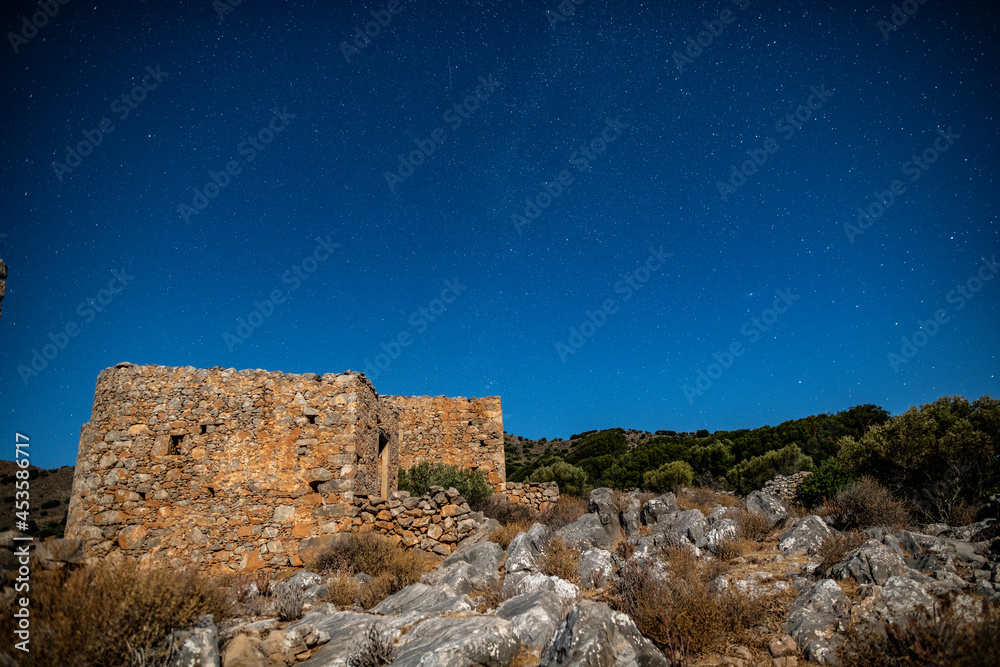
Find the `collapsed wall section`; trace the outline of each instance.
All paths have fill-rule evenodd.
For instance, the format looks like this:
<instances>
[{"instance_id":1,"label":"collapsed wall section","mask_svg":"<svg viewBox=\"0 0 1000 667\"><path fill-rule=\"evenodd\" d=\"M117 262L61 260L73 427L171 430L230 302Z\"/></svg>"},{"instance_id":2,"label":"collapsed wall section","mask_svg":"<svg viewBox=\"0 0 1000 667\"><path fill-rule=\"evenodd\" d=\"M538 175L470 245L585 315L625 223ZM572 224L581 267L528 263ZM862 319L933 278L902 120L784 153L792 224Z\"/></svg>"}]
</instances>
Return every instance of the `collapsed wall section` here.
<instances>
[{"instance_id":1,"label":"collapsed wall section","mask_svg":"<svg viewBox=\"0 0 1000 667\"><path fill-rule=\"evenodd\" d=\"M370 382L361 374L287 374L255 370L175 368L121 364L99 374L91 420L83 427L65 536L82 539L87 557L101 557L118 550L138 557L239 569L299 565L298 546L302 539L351 529L354 494L386 495L396 490L399 428L393 407L381 402Z\"/></svg>"},{"instance_id":2,"label":"collapsed wall section","mask_svg":"<svg viewBox=\"0 0 1000 667\"><path fill-rule=\"evenodd\" d=\"M405 397L401 396L387 396L382 399L398 407L400 434L399 466L408 469L421 462L442 463L482 471L494 486L495 491L504 493L506 480L501 399L497 396L474 398L434 396Z\"/></svg>"}]
</instances>

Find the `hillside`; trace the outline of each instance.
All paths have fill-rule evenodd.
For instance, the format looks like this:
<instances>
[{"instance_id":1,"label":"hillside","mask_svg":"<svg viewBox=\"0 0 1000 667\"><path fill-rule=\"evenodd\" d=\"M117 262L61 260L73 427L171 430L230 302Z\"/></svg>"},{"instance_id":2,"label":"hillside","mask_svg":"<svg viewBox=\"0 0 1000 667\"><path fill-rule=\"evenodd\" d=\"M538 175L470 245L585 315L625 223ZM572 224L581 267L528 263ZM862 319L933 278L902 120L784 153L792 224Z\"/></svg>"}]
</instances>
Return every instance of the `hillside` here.
<instances>
[{"instance_id":1,"label":"hillside","mask_svg":"<svg viewBox=\"0 0 1000 667\"><path fill-rule=\"evenodd\" d=\"M29 534L44 537L53 535L61 537L64 532L75 467L67 466L51 470L29 466L30 498L30 509ZM13 461L0 461L0 531L13 530L15 521L16 479L14 475L19 468Z\"/></svg>"}]
</instances>

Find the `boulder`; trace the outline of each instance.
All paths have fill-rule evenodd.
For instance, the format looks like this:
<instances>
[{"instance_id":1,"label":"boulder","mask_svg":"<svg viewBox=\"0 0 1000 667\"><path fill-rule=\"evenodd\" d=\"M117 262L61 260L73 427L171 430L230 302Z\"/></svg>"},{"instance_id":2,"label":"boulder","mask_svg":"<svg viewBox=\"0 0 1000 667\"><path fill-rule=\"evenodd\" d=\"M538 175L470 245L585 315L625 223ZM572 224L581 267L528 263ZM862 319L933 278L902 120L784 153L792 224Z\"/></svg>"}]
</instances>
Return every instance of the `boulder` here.
<instances>
[{"instance_id":1,"label":"boulder","mask_svg":"<svg viewBox=\"0 0 1000 667\"><path fill-rule=\"evenodd\" d=\"M499 606L495 613L496 617L510 621L522 645L535 650L541 649L550 639L559 625L565 610L565 601L552 590L540 590L519 595L508 599Z\"/></svg>"},{"instance_id":2,"label":"boulder","mask_svg":"<svg viewBox=\"0 0 1000 667\"><path fill-rule=\"evenodd\" d=\"M868 540L859 547L853 551L842 561L834 566L831 571L831 576L841 579L853 578L860 584L884 584L891 576L901 576L905 571L906 564L902 558L893 550L880 542L873 540Z\"/></svg>"},{"instance_id":3,"label":"boulder","mask_svg":"<svg viewBox=\"0 0 1000 667\"><path fill-rule=\"evenodd\" d=\"M620 522L623 530L626 537L636 536L641 523L641 493L637 490L633 490L627 494L625 498L626 506L620 511Z\"/></svg>"},{"instance_id":4,"label":"boulder","mask_svg":"<svg viewBox=\"0 0 1000 667\"><path fill-rule=\"evenodd\" d=\"M299 570L287 580L288 584L292 585L304 590L310 587L322 584L323 580L321 576L307 570Z\"/></svg>"},{"instance_id":5,"label":"boulder","mask_svg":"<svg viewBox=\"0 0 1000 667\"><path fill-rule=\"evenodd\" d=\"M198 619L192 627L175 633L176 649L168 663L169 667L220 667L220 660L217 631L213 617L208 614Z\"/></svg>"},{"instance_id":6,"label":"boulder","mask_svg":"<svg viewBox=\"0 0 1000 667\"><path fill-rule=\"evenodd\" d=\"M736 539L738 532L738 527L735 521L731 519L721 519L714 524L695 545L700 548L706 548L713 553L717 553L723 542Z\"/></svg>"},{"instance_id":7,"label":"boulder","mask_svg":"<svg viewBox=\"0 0 1000 667\"><path fill-rule=\"evenodd\" d=\"M787 555L791 553L804 551L810 553L815 553L819 548L826 537L835 533L821 518L815 515L811 515L799 520L782 532L779 536L778 548Z\"/></svg>"},{"instance_id":8,"label":"boulder","mask_svg":"<svg viewBox=\"0 0 1000 667\"><path fill-rule=\"evenodd\" d=\"M580 554L579 571L579 580L584 588L598 588L605 585L614 572L613 560L611 552L603 549L590 549Z\"/></svg>"},{"instance_id":9,"label":"boulder","mask_svg":"<svg viewBox=\"0 0 1000 667\"><path fill-rule=\"evenodd\" d=\"M586 514L555 532L555 536L561 539L566 546L571 546L581 551L593 548L612 548L616 541L597 514Z\"/></svg>"},{"instance_id":10,"label":"boulder","mask_svg":"<svg viewBox=\"0 0 1000 667\"><path fill-rule=\"evenodd\" d=\"M907 616L922 608L931 611L937 610L937 602L928 592L925 585L908 577L892 576L881 586L872 586L863 594L863 598L851 611L851 617L861 623L906 621Z\"/></svg>"},{"instance_id":11,"label":"boulder","mask_svg":"<svg viewBox=\"0 0 1000 667\"><path fill-rule=\"evenodd\" d=\"M486 616L477 616L465 618L445 617L432 618L419 623L400 638L393 653L393 667L466 667L470 665L509 665L520 651L521 643L512 623L506 619Z\"/></svg>"},{"instance_id":12,"label":"boulder","mask_svg":"<svg viewBox=\"0 0 1000 667\"><path fill-rule=\"evenodd\" d=\"M467 596L459 595L448 584L432 585L417 583L406 587L372 607L373 612L386 615L421 614L425 617L438 613L469 611L474 608Z\"/></svg>"},{"instance_id":13,"label":"boulder","mask_svg":"<svg viewBox=\"0 0 1000 667\"><path fill-rule=\"evenodd\" d=\"M785 619L784 629L796 642L802 651L814 643L818 644L811 649L811 654L817 656L826 655L826 649L842 621L846 619L850 609L850 602L833 579L823 579L808 586L799 593Z\"/></svg>"},{"instance_id":14,"label":"boulder","mask_svg":"<svg viewBox=\"0 0 1000 667\"><path fill-rule=\"evenodd\" d=\"M393 640L400 634L399 629L386 623L383 618L369 614L350 611L337 611L333 605L324 605L309 612L299 621L287 627L286 631L294 631L303 626L310 625L319 631L327 633L329 640L317 648L311 657L303 662L297 663L296 667L346 667L348 658L373 624L378 623L385 628Z\"/></svg>"},{"instance_id":15,"label":"boulder","mask_svg":"<svg viewBox=\"0 0 1000 667\"><path fill-rule=\"evenodd\" d=\"M551 591L567 604L574 602L580 597L580 589L575 585L558 577L543 574L538 572L530 573L521 572L505 577L502 590L508 598L527 593L539 591Z\"/></svg>"},{"instance_id":16,"label":"boulder","mask_svg":"<svg viewBox=\"0 0 1000 667\"><path fill-rule=\"evenodd\" d=\"M707 528L707 522L702 512L696 508L691 510L682 511L673 522L671 527L680 537L689 539L692 543L697 543L704 535Z\"/></svg>"},{"instance_id":17,"label":"boulder","mask_svg":"<svg viewBox=\"0 0 1000 667\"><path fill-rule=\"evenodd\" d=\"M44 569L55 569L70 565L77 565L83 563L83 541L79 539L67 538L49 538L37 544L34 550L34 557Z\"/></svg>"},{"instance_id":18,"label":"boulder","mask_svg":"<svg viewBox=\"0 0 1000 667\"><path fill-rule=\"evenodd\" d=\"M666 658L651 642L639 633L633 621L625 614L613 611L603 602L583 601L573 607L543 650L539 662L539 667L567 667L571 665L582 667L670 667Z\"/></svg>"},{"instance_id":19,"label":"boulder","mask_svg":"<svg viewBox=\"0 0 1000 667\"><path fill-rule=\"evenodd\" d=\"M612 544L616 543L622 536L622 529L618 509L614 500L614 493L609 488L599 488L592 491L589 497L588 512L597 515Z\"/></svg>"},{"instance_id":20,"label":"boulder","mask_svg":"<svg viewBox=\"0 0 1000 667\"><path fill-rule=\"evenodd\" d=\"M447 584L458 594L470 593L476 590L495 586L499 584L498 569L504 557L504 550L494 542L480 542L467 547L462 547L446 559L438 570L422 577L423 584Z\"/></svg>"},{"instance_id":21,"label":"boulder","mask_svg":"<svg viewBox=\"0 0 1000 667\"><path fill-rule=\"evenodd\" d=\"M505 567L507 574L518 572L530 572L540 570L539 559L546 543L551 535L551 530L543 524L536 523L526 532L519 533L510 542L507 549Z\"/></svg>"},{"instance_id":22,"label":"boulder","mask_svg":"<svg viewBox=\"0 0 1000 667\"><path fill-rule=\"evenodd\" d=\"M784 506L779 499L769 494L758 491L752 491L746 498L746 507L748 511L758 514L766 518L770 529L785 521L788 515Z\"/></svg>"},{"instance_id":23,"label":"boulder","mask_svg":"<svg viewBox=\"0 0 1000 667\"><path fill-rule=\"evenodd\" d=\"M656 525L659 521L660 517L665 516L678 511L675 494L671 493L666 493L656 498L649 500L642 506L641 515L641 519L643 524L650 526Z\"/></svg>"}]
</instances>

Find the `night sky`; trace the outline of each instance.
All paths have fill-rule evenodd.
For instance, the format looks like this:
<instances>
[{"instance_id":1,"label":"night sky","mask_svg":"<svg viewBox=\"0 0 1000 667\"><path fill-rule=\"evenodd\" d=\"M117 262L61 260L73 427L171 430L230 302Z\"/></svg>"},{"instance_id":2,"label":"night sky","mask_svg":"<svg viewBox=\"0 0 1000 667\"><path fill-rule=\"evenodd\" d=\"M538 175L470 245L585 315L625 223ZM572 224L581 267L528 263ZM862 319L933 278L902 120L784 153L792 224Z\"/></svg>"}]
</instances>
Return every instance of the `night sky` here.
<instances>
[{"instance_id":1,"label":"night sky","mask_svg":"<svg viewBox=\"0 0 1000 667\"><path fill-rule=\"evenodd\" d=\"M463 2L439 0L239 3L51 0L47 18L33 1L7 3L3 12L4 133L0 134L0 255L11 268L0 320L0 432L12 459L15 430L32 436L32 462L45 468L73 463L99 371L118 362L301 372L366 371L382 394L502 396L506 431L536 439L616 426L653 430L736 429L873 403L896 413L946 394L999 395L1000 307L998 197L998 15L996 2L910 1L893 17L893 3L568 1Z\"/></svg>"}]
</instances>

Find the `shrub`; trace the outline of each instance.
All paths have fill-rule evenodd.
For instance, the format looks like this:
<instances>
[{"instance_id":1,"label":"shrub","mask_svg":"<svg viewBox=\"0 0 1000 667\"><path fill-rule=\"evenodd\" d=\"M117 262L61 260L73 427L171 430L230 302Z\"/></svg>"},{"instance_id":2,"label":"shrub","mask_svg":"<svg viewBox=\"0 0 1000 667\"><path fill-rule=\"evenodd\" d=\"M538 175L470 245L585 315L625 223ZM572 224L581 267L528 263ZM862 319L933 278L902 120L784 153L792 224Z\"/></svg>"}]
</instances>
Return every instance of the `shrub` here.
<instances>
[{"instance_id":1,"label":"shrub","mask_svg":"<svg viewBox=\"0 0 1000 667\"><path fill-rule=\"evenodd\" d=\"M957 525L976 513L991 492L995 492L1000 482L1000 465L996 459L1000 449L1000 401L985 395L972 403L959 396L951 396L914 408L868 430L860 439L845 437L840 440L839 463L852 474L871 476L918 509L924 519Z\"/></svg>"},{"instance_id":2,"label":"shrub","mask_svg":"<svg viewBox=\"0 0 1000 667\"><path fill-rule=\"evenodd\" d=\"M882 628L850 628L846 635L847 641L838 649L841 665L864 665L872 667L935 667L995 665L997 640L1000 635L1000 608L982 599L980 614L970 614L965 610L956 608L946 600L940 613L936 614L923 610L911 616L902 623L892 624Z\"/></svg>"},{"instance_id":3,"label":"shrub","mask_svg":"<svg viewBox=\"0 0 1000 667\"><path fill-rule=\"evenodd\" d=\"M762 541L767 538L771 531L767 518L761 514L742 509L736 511L735 520L737 524L738 536L740 539L758 542Z\"/></svg>"},{"instance_id":4,"label":"shrub","mask_svg":"<svg viewBox=\"0 0 1000 667\"><path fill-rule=\"evenodd\" d=\"M31 584L32 641L30 654L17 651L7 644L14 638L13 598L2 604L0 652L19 655L20 665L29 666L72 665L76 667L123 667L129 665L133 654L162 656L164 642L171 630L189 627L203 614L212 614L217 622L228 616L231 609L224 587L204 575L187 570L142 568L121 562L100 564L73 570L39 571L33 574Z\"/></svg>"},{"instance_id":5,"label":"shrub","mask_svg":"<svg viewBox=\"0 0 1000 667\"><path fill-rule=\"evenodd\" d=\"M439 463L422 462L408 470L400 469L399 474L398 488L414 495L427 494L431 486L440 486L444 488L455 488L470 504L479 504L493 493L493 487L481 470L465 470L458 467Z\"/></svg>"},{"instance_id":6,"label":"shrub","mask_svg":"<svg viewBox=\"0 0 1000 667\"><path fill-rule=\"evenodd\" d=\"M545 574L558 577L570 582L579 583L579 565L580 551L563 543L561 539L554 537L547 542L541 558L540 567Z\"/></svg>"},{"instance_id":7,"label":"shrub","mask_svg":"<svg viewBox=\"0 0 1000 667\"><path fill-rule=\"evenodd\" d=\"M654 471L646 472L643 477L644 485L651 490L661 492L674 491L684 485L689 485L693 482L694 472L690 465L683 461L674 461L662 465Z\"/></svg>"},{"instance_id":8,"label":"shrub","mask_svg":"<svg viewBox=\"0 0 1000 667\"><path fill-rule=\"evenodd\" d=\"M858 531L844 531L839 533L827 535L823 540L818 550L820 558L820 572L825 574L844 559L848 554L866 541L866 535Z\"/></svg>"},{"instance_id":9,"label":"shrub","mask_svg":"<svg viewBox=\"0 0 1000 667\"><path fill-rule=\"evenodd\" d=\"M428 562L425 556L413 550L406 550L394 541L375 532L342 533L338 539L306 567L317 572L336 572L349 575L364 573L375 578L360 587L359 602L367 608L407 586L417 582L426 570Z\"/></svg>"},{"instance_id":10,"label":"shrub","mask_svg":"<svg viewBox=\"0 0 1000 667\"><path fill-rule=\"evenodd\" d=\"M780 474L787 475L812 468L812 459L802 453L798 445L793 444L780 449L766 452L760 456L756 456L738 463L727 473L726 478L730 485L740 494L744 495L763 486L765 482Z\"/></svg>"},{"instance_id":11,"label":"shrub","mask_svg":"<svg viewBox=\"0 0 1000 667\"><path fill-rule=\"evenodd\" d=\"M823 462L818 469L801 482L797 489L796 499L808 507L814 507L820 504L826 498L832 498L840 490L850 485L858 480L858 476L852 474L843 468L837 458L830 458Z\"/></svg>"},{"instance_id":12,"label":"shrub","mask_svg":"<svg viewBox=\"0 0 1000 667\"><path fill-rule=\"evenodd\" d=\"M304 604L304 592L302 588L294 585L290 585L286 583L282 585L278 588L273 596L275 610L280 620L285 621L291 621L299 619L302 615Z\"/></svg>"},{"instance_id":13,"label":"shrub","mask_svg":"<svg viewBox=\"0 0 1000 667\"><path fill-rule=\"evenodd\" d=\"M563 495L560 495L559 501L551 508L540 516L540 522L548 526L551 530L555 531L571 523L588 512L588 503L581 498Z\"/></svg>"},{"instance_id":14,"label":"shrub","mask_svg":"<svg viewBox=\"0 0 1000 667\"><path fill-rule=\"evenodd\" d=\"M506 525L530 523L533 518L533 512L525 505L511 502L505 497L499 494L491 496L472 507L473 511L481 511L486 517L495 519L502 525Z\"/></svg>"},{"instance_id":15,"label":"shrub","mask_svg":"<svg viewBox=\"0 0 1000 667\"><path fill-rule=\"evenodd\" d=\"M727 439L714 442L707 445L690 447L690 463L695 470L702 474L708 474L712 476L723 476L728 469L733 465L735 458L732 452L732 441Z\"/></svg>"},{"instance_id":16,"label":"shrub","mask_svg":"<svg viewBox=\"0 0 1000 667\"><path fill-rule=\"evenodd\" d=\"M561 495L569 495L580 496L584 491L588 478L587 472L583 469L558 459L550 465L536 469L527 480L531 482L557 482Z\"/></svg>"},{"instance_id":17,"label":"shrub","mask_svg":"<svg viewBox=\"0 0 1000 667\"><path fill-rule=\"evenodd\" d=\"M392 659L394 647L389 631L382 628L376 623L372 623L347 660L348 667L383 667L392 663Z\"/></svg>"},{"instance_id":18,"label":"shrub","mask_svg":"<svg viewBox=\"0 0 1000 667\"><path fill-rule=\"evenodd\" d=\"M891 496L889 492L871 477L865 477L837 493L832 504L839 515L835 517L843 527L851 529L862 529L870 527L881 527L893 530L906 527L909 523L909 517L902 503Z\"/></svg>"},{"instance_id":19,"label":"shrub","mask_svg":"<svg viewBox=\"0 0 1000 667\"><path fill-rule=\"evenodd\" d=\"M332 604L340 608L352 606L358 602L361 588L361 584L349 573L341 571L333 574L326 582L327 590L327 600Z\"/></svg>"}]
</instances>

